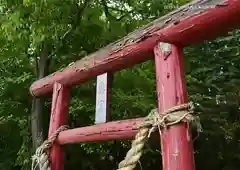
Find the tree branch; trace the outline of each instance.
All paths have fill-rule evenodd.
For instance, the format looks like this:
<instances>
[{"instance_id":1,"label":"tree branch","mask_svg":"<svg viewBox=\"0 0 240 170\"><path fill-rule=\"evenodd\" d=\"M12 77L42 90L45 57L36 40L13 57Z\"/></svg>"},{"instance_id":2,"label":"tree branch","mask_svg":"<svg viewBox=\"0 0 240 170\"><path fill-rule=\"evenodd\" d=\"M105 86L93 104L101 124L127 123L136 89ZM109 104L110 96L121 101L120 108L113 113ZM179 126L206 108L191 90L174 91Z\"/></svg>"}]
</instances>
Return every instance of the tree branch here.
<instances>
[{"instance_id":1,"label":"tree branch","mask_svg":"<svg viewBox=\"0 0 240 170\"><path fill-rule=\"evenodd\" d=\"M82 20L83 13L86 8L91 1L92 0L85 0L85 1L82 5L76 4L77 6L78 11L77 9L77 11L75 20L73 21L71 25L72 25L70 29L65 32L62 37L60 37L59 47L54 50L48 57L49 58L50 58L54 55L60 50L64 47L65 42L72 32L76 30L77 26L81 25L80 24L81 18Z\"/></svg>"},{"instance_id":2,"label":"tree branch","mask_svg":"<svg viewBox=\"0 0 240 170\"><path fill-rule=\"evenodd\" d=\"M76 15L76 19L73 21L71 29L66 32L60 39L65 40L71 33L71 32L75 30L77 26L79 26L81 20L83 15L83 13L85 9L88 5L90 1L91 0L85 0L85 3L84 1L83 5L76 4L77 6L77 10L78 8Z\"/></svg>"},{"instance_id":3,"label":"tree branch","mask_svg":"<svg viewBox=\"0 0 240 170\"><path fill-rule=\"evenodd\" d=\"M121 16L118 18L117 18L110 13L109 10L110 6L109 8L105 0L101 0L102 4L103 5L105 14L107 17L112 19L118 21L122 20L126 15L127 17L127 14L125 14ZM120 11L118 10L114 9L117 11ZM123 11L121 10L121 12L125 12Z\"/></svg>"}]
</instances>

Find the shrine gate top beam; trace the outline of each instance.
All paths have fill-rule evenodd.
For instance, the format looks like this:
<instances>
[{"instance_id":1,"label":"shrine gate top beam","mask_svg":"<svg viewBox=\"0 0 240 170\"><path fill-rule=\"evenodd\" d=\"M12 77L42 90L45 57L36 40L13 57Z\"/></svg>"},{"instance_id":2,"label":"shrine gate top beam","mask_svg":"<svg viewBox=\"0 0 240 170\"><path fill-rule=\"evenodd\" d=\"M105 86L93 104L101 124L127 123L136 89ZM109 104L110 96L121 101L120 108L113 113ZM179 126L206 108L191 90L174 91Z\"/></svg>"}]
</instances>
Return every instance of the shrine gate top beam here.
<instances>
[{"instance_id":1,"label":"shrine gate top beam","mask_svg":"<svg viewBox=\"0 0 240 170\"><path fill-rule=\"evenodd\" d=\"M234 29L239 28L240 24L240 0L196 0L162 17L139 29L133 32L116 42L111 44L100 50L76 62L62 71L56 72L48 76L33 83L30 88L31 95L37 96L44 95L52 92L54 83L58 82L64 85L73 86L84 82L103 73L116 71L124 69L145 61L151 59L153 55L153 47L160 41L175 44L179 46L185 46L214 38Z\"/></svg>"}]
</instances>

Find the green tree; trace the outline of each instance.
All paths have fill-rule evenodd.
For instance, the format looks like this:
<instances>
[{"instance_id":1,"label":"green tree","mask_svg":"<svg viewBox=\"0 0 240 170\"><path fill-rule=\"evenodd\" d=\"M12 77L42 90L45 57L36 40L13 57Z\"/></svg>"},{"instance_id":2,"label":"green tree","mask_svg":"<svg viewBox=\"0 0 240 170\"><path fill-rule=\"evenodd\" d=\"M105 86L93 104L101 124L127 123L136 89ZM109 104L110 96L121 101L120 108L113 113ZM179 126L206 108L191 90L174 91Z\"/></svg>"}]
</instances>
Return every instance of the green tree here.
<instances>
[{"instance_id":1,"label":"green tree","mask_svg":"<svg viewBox=\"0 0 240 170\"><path fill-rule=\"evenodd\" d=\"M34 148L46 138L51 103L49 98L33 99L29 93L29 87L33 81L44 76L49 73L65 67L70 63L81 58L90 53L125 35L135 29L187 2L186 0L170 1L166 0L162 1L154 0L150 2L146 0L139 1L131 0L79 0L61 0L39 1L33 0L17 1L1 0L0 5L0 71L1 75L0 82L0 130L1 134L0 141L0 169L9 170L16 169L29 169ZM233 170L238 167L239 155L236 151L239 147L239 142L237 137L239 133L239 74L240 68L239 43L240 31L232 31L228 37L220 37L215 40L205 42L185 48L185 64L189 98L196 104L198 113L200 117L204 131L195 142L195 153L197 169L211 168L216 169ZM111 119L114 120L144 116L153 108L156 107L156 97L154 61L149 61L131 68L115 73L114 78L111 106ZM66 169L95 169L99 170L108 168L115 169L118 162L122 160L130 146L128 142L115 141L106 143L66 145ZM95 98L95 81L93 80L73 89L73 95L70 107L70 127L86 126L94 124ZM161 166L158 134L149 141L145 154L141 160L142 169L148 169Z\"/></svg>"}]
</instances>

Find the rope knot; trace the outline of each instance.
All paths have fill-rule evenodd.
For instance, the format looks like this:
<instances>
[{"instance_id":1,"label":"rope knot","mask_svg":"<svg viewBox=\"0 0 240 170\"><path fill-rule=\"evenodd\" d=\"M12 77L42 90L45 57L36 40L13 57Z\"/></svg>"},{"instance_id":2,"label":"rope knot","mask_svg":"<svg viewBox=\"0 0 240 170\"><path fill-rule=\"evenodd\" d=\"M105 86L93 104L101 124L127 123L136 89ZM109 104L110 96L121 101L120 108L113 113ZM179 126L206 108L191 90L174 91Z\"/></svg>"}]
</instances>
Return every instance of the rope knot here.
<instances>
[{"instance_id":1,"label":"rope knot","mask_svg":"<svg viewBox=\"0 0 240 170\"><path fill-rule=\"evenodd\" d=\"M201 132L202 130L200 122L199 117L192 115L194 107L193 108L193 103L189 103L175 106L169 109L161 114L158 113L157 109L153 109L150 113L145 119L145 121L142 125L138 126L139 131L136 135L134 140L132 143L131 149L127 152L125 159L119 163L119 170L133 170L138 162L140 158L143 153L143 148L148 138L150 137L151 133L157 129L161 130L161 127L165 129L170 126L182 122L193 123L197 128L197 132ZM37 149L35 155L31 158L33 159L32 164L32 170L35 170L37 166L42 170L50 170L49 161L49 150L52 145L61 131L68 129L68 126L61 126L56 132Z\"/></svg>"},{"instance_id":2,"label":"rope knot","mask_svg":"<svg viewBox=\"0 0 240 170\"><path fill-rule=\"evenodd\" d=\"M152 132L153 132L158 128L159 130L163 128L164 129L168 129L166 128L172 125L177 124L181 122L194 123L192 122L198 123L197 117L192 115L194 108L194 106L192 102L189 103L183 104L175 106L160 114L158 113L157 109L153 109L150 113L146 118L146 122L142 125L145 126L151 126L150 132L149 133L149 137Z\"/></svg>"},{"instance_id":3,"label":"rope knot","mask_svg":"<svg viewBox=\"0 0 240 170\"><path fill-rule=\"evenodd\" d=\"M119 169L117 170L133 170L136 166L136 165L139 161L140 158L143 153L143 148L145 143L150 136L152 132L156 130L157 129L159 129L159 131L163 128L165 129L170 126L181 122L193 123L198 126L197 127L198 132L201 132L201 125L198 117L192 115L194 108L194 106L192 102L184 104L176 106L175 106L169 109L161 114L158 113L157 109L153 109L150 113L145 119L145 122L139 126L140 130L139 131L136 135L134 140L132 143L131 149L127 152L125 159L119 163Z\"/></svg>"},{"instance_id":4,"label":"rope knot","mask_svg":"<svg viewBox=\"0 0 240 170\"><path fill-rule=\"evenodd\" d=\"M32 157L32 168L30 169L35 170L38 166L40 170L50 170L49 159L49 150L54 142L57 138L60 132L61 132L68 129L68 126L64 125L60 127L59 127L52 135L49 139L45 140L40 147L38 147L35 153Z\"/></svg>"}]
</instances>

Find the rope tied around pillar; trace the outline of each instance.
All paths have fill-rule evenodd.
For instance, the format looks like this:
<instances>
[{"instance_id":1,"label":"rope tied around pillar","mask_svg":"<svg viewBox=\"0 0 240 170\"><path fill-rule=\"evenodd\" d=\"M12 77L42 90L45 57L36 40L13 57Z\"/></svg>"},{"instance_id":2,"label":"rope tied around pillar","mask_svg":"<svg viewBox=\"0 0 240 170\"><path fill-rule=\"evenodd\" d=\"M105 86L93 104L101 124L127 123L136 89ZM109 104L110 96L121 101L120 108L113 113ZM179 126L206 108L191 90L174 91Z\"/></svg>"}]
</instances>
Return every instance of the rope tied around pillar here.
<instances>
[{"instance_id":1,"label":"rope tied around pillar","mask_svg":"<svg viewBox=\"0 0 240 170\"><path fill-rule=\"evenodd\" d=\"M136 166L139 161L139 160L143 153L143 148L147 140L153 132L157 129L161 130L162 129L167 129L169 126L177 124L181 122L191 123L192 124L196 127L198 132L202 132L202 128L201 126L199 117L195 116L192 115L194 108L193 103L189 102L191 103L182 104L182 105L175 106L166 111L161 114L157 113L157 109L153 109L150 113L145 119L145 122L139 126L138 125L139 131L136 135L134 140L132 142L131 148L127 153L125 159L119 163L118 170L133 170Z\"/></svg>"},{"instance_id":2,"label":"rope tied around pillar","mask_svg":"<svg viewBox=\"0 0 240 170\"><path fill-rule=\"evenodd\" d=\"M32 166L31 170L35 170L38 166L39 168L39 170L50 170L49 159L49 150L57 138L60 132L61 132L68 129L68 126L64 125L62 126L61 126L53 133L51 137L43 142L42 145L37 148L35 153L32 157Z\"/></svg>"},{"instance_id":3,"label":"rope tied around pillar","mask_svg":"<svg viewBox=\"0 0 240 170\"><path fill-rule=\"evenodd\" d=\"M194 108L192 102L176 106L175 106L165 112L161 114L157 113L157 109L153 109L145 119L144 123L137 127L139 130L135 137L135 138L132 142L131 149L127 153L125 159L119 163L118 170L133 170L136 166L139 160L143 153L143 148L147 140L154 131L158 129L165 129L172 125L182 122L192 123L196 127L198 132L201 132L202 130L199 118L192 115ZM61 132L69 128L66 126L61 126L55 133L38 148L32 158L32 169L30 170L35 170L38 166L40 170L50 170L49 157L49 150L59 134Z\"/></svg>"}]
</instances>

